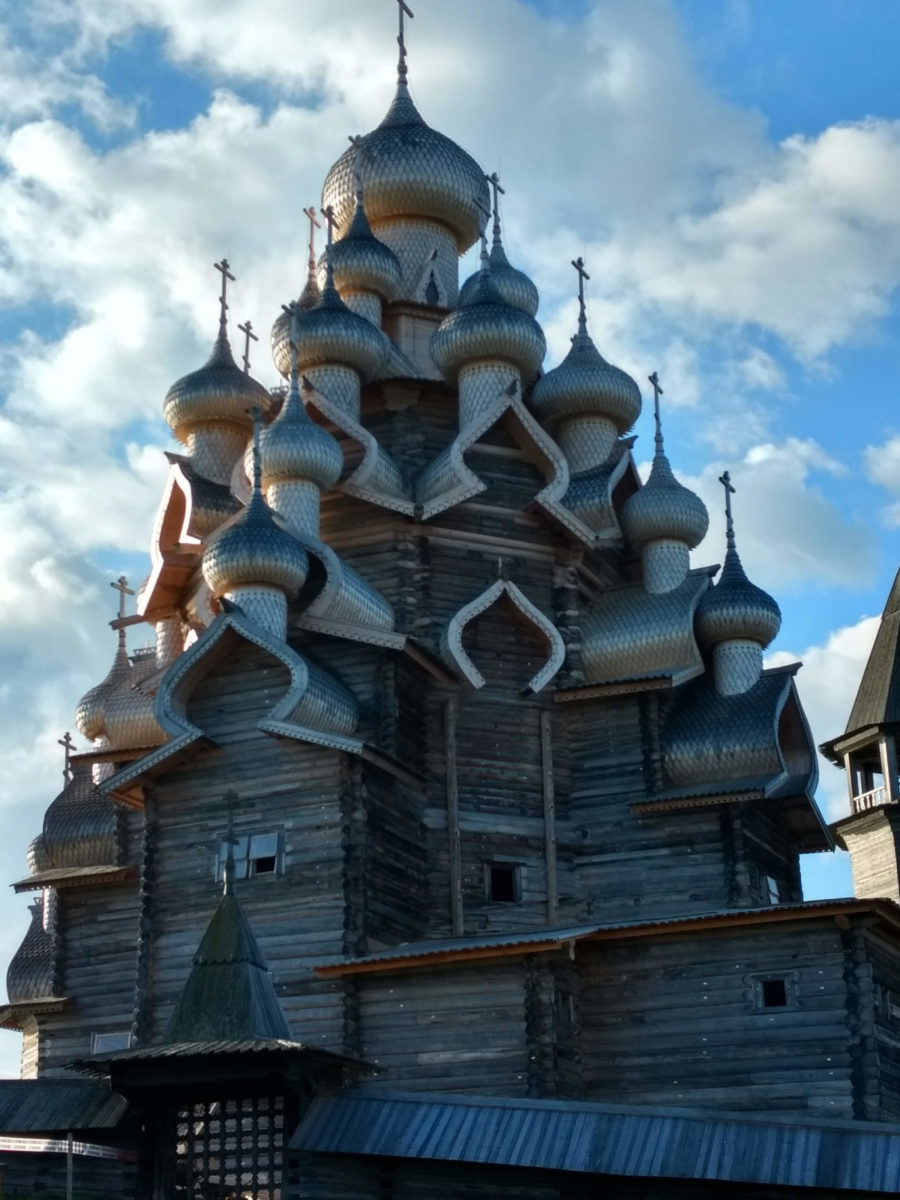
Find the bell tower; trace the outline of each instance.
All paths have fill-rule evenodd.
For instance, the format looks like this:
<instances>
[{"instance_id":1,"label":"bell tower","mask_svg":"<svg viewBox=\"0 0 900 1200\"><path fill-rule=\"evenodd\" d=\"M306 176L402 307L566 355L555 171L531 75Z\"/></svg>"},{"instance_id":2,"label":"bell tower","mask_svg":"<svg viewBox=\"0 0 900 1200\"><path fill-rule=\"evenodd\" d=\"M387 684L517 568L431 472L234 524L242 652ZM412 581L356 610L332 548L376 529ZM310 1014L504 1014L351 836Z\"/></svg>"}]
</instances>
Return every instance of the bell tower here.
<instances>
[{"instance_id":1,"label":"bell tower","mask_svg":"<svg viewBox=\"0 0 900 1200\"><path fill-rule=\"evenodd\" d=\"M880 624L844 733L821 747L825 754L846 772L851 814L832 826L840 844L850 852L855 894L859 897L889 897L900 903L900 784L898 780L897 739L900 732L900 576L898 572L887 601Z\"/></svg>"}]
</instances>

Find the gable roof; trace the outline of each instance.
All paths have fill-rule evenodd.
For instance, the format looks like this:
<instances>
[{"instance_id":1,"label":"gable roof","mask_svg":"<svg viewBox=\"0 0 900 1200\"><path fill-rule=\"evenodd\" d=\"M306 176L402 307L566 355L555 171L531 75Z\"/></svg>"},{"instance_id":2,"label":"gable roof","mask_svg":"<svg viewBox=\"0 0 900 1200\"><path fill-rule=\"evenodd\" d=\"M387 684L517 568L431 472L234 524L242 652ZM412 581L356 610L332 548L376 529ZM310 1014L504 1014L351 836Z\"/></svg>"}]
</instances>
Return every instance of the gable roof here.
<instances>
[{"instance_id":1,"label":"gable roof","mask_svg":"<svg viewBox=\"0 0 900 1200\"><path fill-rule=\"evenodd\" d=\"M897 573L885 606L880 625L861 680L845 731L845 736L869 726L900 723L900 616L900 572Z\"/></svg>"}]
</instances>

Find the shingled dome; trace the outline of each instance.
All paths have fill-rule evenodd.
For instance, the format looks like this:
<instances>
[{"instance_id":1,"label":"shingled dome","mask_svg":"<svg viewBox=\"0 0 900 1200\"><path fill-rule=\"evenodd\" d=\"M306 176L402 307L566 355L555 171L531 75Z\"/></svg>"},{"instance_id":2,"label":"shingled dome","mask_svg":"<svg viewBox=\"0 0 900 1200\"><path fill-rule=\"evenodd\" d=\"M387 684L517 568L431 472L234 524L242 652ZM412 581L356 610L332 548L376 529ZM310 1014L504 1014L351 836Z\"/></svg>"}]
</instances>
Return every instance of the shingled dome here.
<instances>
[{"instance_id":1,"label":"shingled dome","mask_svg":"<svg viewBox=\"0 0 900 1200\"><path fill-rule=\"evenodd\" d=\"M535 373L543 359L547 345L539 325L529 314L505 301L493 284L490 271L482 271L477 286L471 293L465 305L452 313L441 323L432 338L431 351L435 363L448 379L453 379L461 367L471 362L500 359L511 362L527 380Z\"/></svg>"},{"instance_id":2,"label":"shingled dome","mask_svg":"<svg viewBox=\"0 0 900 1200\"><path fill-rule=\"evenodd\" d=\"M405 83L401 83L385 118L378 127L345 151L328 172L322 192L322 208L333 207L338 229L350 224L354 209L358 177L366 198L366 211L371 222L402 218L419 218L443 223L453 232L460 254L471 247L480 235L480 208L486 208L489 196L484 174L476 161L450 139L427 125L414 105Z\"/></svg>"}]
</instances>

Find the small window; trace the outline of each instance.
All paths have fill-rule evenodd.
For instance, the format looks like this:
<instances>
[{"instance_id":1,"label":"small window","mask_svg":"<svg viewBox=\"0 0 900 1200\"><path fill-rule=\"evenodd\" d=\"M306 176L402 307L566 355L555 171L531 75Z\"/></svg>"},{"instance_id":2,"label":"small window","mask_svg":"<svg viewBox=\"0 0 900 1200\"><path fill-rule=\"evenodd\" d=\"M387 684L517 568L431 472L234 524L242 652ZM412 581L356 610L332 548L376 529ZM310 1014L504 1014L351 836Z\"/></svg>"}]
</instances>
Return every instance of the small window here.
<instances>
[{"instance_id":1,"label":"small window","mask_svg":"<svg viewBox=\"0 0 900 1200\"><path fill-rule=\"evenodd\" d=\"M762 1006L766 1008L786 1007L788 1003L788 993L786 980L782 978L772 978L760 980L762 1000Z\"/></svg>"},{"instance_id":2,"label":"small window","mask_svg":"<svg viewBox=\"0 0 900 1200\"><path fill-rule=\"evenodd\" d=\"M779 904L781 899L780 888L777 880L771 875L764 875L762 881L762 889L764 901L770 904L775 905Z\"/></svg>"},{"instance_id":3,"label":"small window","mask_svg":"<svg viewBox=\"0 0 900 1200\"><path fill-rule=\"evenodd\" d=\"M131 1044L131 1033L126 1031L100 1034L94 1033L91 1038L91 1054L109 1053L130 1048Z\"/></svg>"},{"instance_id":4,"label":"small window","mask_svg":"<svg viewBox=\"0 0 900 1200\"><path fill-rule=\"evenodd\" d=\"M520 899L520 868L514 864L488 863L486 869L487 899L493 903L517 903Z\"/></svg>"},{"instance_id":5,"label":"small window","mask_svg":"<svg viewBox=\"0 0 900 1200\"><path fill-rule=\"evenodd\" d=\"M232 844L236 879L244 879L264 875L274 875L280 873L282 866L280 835L276 832L269 832L235 838ZM221 840L216 863L216 879L220 881L224 878L224 869L228 851L227 841Z\"/></svg>"}]
</instances>

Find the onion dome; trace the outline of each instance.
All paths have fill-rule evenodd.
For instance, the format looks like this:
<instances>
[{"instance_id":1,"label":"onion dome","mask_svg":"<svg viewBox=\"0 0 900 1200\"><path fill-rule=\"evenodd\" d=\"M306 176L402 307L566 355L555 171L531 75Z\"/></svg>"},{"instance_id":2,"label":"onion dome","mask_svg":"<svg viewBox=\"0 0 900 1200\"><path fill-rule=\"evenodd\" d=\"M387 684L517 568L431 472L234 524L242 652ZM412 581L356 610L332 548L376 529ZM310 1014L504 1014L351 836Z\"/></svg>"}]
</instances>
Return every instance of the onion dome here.
<instances>
[{"instance_id":1,"label":"onion dome","mask_svg":"<svg viewBox=\"0 0 900 1200\"><path fill-rule=\"evenodd\" d=\"M546 350L546 343L542 330L532 316L508 303L494 286L490 271L481 271L477 285L470 292L466 305L449 314L432 336L431 351L433 360L448 380L453 380L462 366L475 361L500 359L510 361L527 380L539 369Z\"/></svg>"},{"instance_id":2,"label":"onion dome","mask_svg":"<svg viewBox=\"0 0 900 1200\"><path fill-rule=\"evenodd\" d=\"M697 607L696 620L697 635L701 642L711 645L733 640L754 641L764 648L772 642L780 629L781 615L777 602L766 592L749 581L745 573L736 549L730 501L731 488L728 472L721 479L726 488L727 548L724 565L718 582L703 595Z\"/></svg>"},{"instance_id":3,"label":"onion dome","mask_svg":"<svg viewBox=\"0 0 900 1200\"><path fill-rule=\"evenodd\" d=\"M116 818L112 803L102 795L94 782L89 770L77 770L45 813L43 833L44 851L51 867L68 868L109 864L115 861Z\"/></svg>"},{"instance_id":4,"label":"onion dome","mask_svg":"<svg viewBox=\"0 0 900 1200\"><path fill-rule=\"evenodd\" d=\"M38 874L52 867L52 863L45 844L43 833L33 838L26 851L26 862L30 875Z\"/></svg>"},{"instance_id":5,"label":"onion dome","mask_svg":"<svg viewBox=\"0 0 900 1200\"><path fill-rule=\"evenodd\" d=\"M335 285L340 293L360 291L373 292L386 301L393 299L400 287L402 274L399 260L392 250L375 237L366 214L362 190L357 190L355 215L345 236L333 244L329 253L333 267Z\"/></svg>"},{"instance_id":6,"label":"onion dome","mask_svg":"<svg viewBox=\"0 0 900 1200\"><path fill-rule=\"evenodd\" d=\"M306 579L308 562L305 552L295 538L278 526L261 493L258 458L254 470L254 485L249 504L233 523L223 528L213 536L202 554L202 573L207 584L217 598L240 587L277 587L291 596L298 591Z\"/></svg>"},{"instance_id":7,"label":"onion dome","mask_svg":"<svg viewBox=\"0 0 900 1200\"><path fill-rule=\"evenodd\" d=\"M296 374L292 372L291 384L283 407L275 421L260 433L260 457L262 486L265 490L272 483L300 479L311 480L324 492L337 482L343 468L343 454L335 438L310 418L300 396L297 384Z\"/></svg>"},{"instance_id":8,"label":"onion dome","mask_svg":"<svg viewBox=\"0 0 900 1200\"><path fill-rule=\"evenodd\" d=\"M621 369L607 362L599 352L587 331L583 308L578 330L572 341L572 347L562 362L538 381L531 395L531 406L536 415L550 428L562 419L587 415L602 416L610 420L622 435L633 425L641 411L641 393L634 379Z\"/></svg>"},{"instance_id":9,"label":"onion dome","mask_svg":"<svg viewBox=\"0 0 900 1200\"><path fill-rule=\"evenodd\" d=\"M537 288L533 282L527 275L510 264L499 238L495 238L490 255L491 277L496 288L508 303L523 310L533 317L537 314L539 304L539 296Z\"/></svg>"},{"instance_id":10,"label":"onion dome","mask_svg":"<svg viewBox=\"0 0 900 1200\"><path fill-rule=\"evenodd\" d=\"M37 900L29 906L32 916L29 928L21 945L11 960L7 972L7 991L9 1002L13 1004L51 997L55 994L56 972L55 940L52 933L44 928L42 900Z\"/></svg>"},{"instance_id":11,"label":"onion dome","mask_svg":"<svg viewBox=\"0 0 900 1200\"><path fill-rule=\"evenodd\" d=\"M178 439L185 444L193 427L219 422L224 422L250 428L252 423L247 411L257 405L267 412L271 401L268 391L235 363L226 333L223 313L218 335L209 359L203 367L181 378L169 389L164 402L164 417Z\"/></svg>"},{"instance_id":12,"label":"onion dome","mask_svg":"<svg viewBox=\"0 0 900 1200\"><path fill-rule=\"evenodd\" d=\"M460 254L472 246L480 235L479 205L487 209L489 196L484 174L475 160L451 140L428 126L417 110L401 77L395 98L380 126L354 143L330 169L323 187L322 208L333 207L337 227L346 228L352 217L358 179L365 192L368 217L373 224L392 219L430 220L442 223L453 232Z\"/></svg>"},{"instance_id":13,"label":"onion dome","mask_svg":"<svg viewBox=\"0 0 900 1200\"><path fill-rule=\"evenodd\" d=\"M117 650L111 669L102 682L89 690L78 703L75 714L76 725L83 736L92 741L105 735L105 710L107 702L123 685L127 687L132 671L125 644L124 631L120 630Z\"/></svg>"},{"instance_id":14,"label":"onion dome","mask_svg":"<svg viewBox=\"0 0 900 1200\"><path fill-rule=\"evenodd\" d=\"M342 365L353 368L365 383L376 374L388 352L389 346L384 334L363 317L350 310L340 297L334 285L332 268L329 260L325 283L318 303L310 309L298 312L296 330L298 361L299 370L322 365ZM275 364L280 373L287 377L291 368L291 314L283 311L272 328L272 345Z\"/></svg>"},{"instance_id":15,"label":"onion dome","mask_svg":"<svg viewBox=\"0 0 900 1200\"><path fill-rule=\"evenodd\" d=\"M655 452L650 474L645 484L625 502L622 512L622 525L627 538L634 547L639 549L648 542L660 539L669 539L682 542L692 549L699 545L706 533L709 521L707 509L699 496L678 482L674 475L664 449L657 398Z\"/></svg>"}]
</instances>

